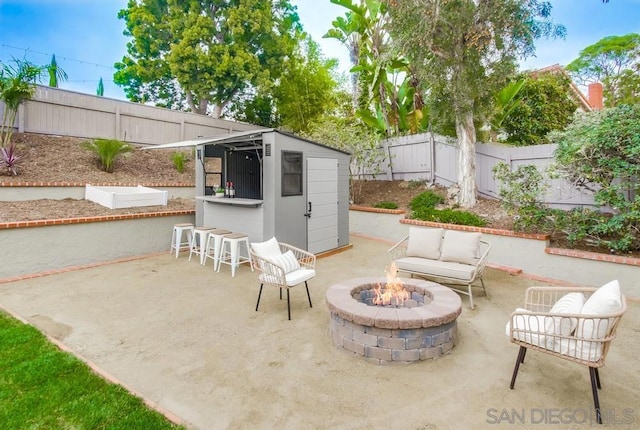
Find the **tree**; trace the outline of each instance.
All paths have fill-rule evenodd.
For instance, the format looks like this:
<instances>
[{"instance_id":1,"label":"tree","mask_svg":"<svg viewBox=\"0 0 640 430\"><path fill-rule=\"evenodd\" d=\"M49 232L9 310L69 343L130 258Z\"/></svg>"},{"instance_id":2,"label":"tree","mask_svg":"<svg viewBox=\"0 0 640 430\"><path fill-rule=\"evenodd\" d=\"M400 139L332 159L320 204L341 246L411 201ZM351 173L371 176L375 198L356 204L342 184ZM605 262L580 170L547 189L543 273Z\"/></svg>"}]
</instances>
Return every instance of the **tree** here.
<instances>
[{"instance_id":1,"label":"tree","mask_svg":"<svg viewBox=\"0 0 640 430\"><path fill-rule=\"evenodd\" d=\"M104 96L104 86L103 82L102 77L100 77L96 92L96 95L101 97Z\"/></svg>"},{"instance_id":2,"label":"tree","mask_svg":"<svg viewBox=\"0 0 640 430\"><path fill-rule=\"evenodd\" d=\"M68 75L63 69L58 66L56 61L55 54L53 54L50 63L45 67L48 73L49 77L49 87L59 87L59 81L63 81L68 79Z\"/></svg>"},{"instance_id":3,"label":"tree","mask_svg":"<svg viewBox=\"0 0 640 430\"><path fill-rule=\"evenodd\" d=\"M266 84L280 76L283 61L293 50L301 31L297 14L288 0L207 0L186 2L178 0L129 0L128 7L119 13L119 17L125 20L127 29L124 33L134 39L126 45L128 53L116 66L115 82L124 87L128 98L134 101L154 101L169 107L180 108L188 107L192 112L219 117L225 106L251 88Z\"/></svg>"},{"instance_id":4,"label":"tree","mask_svg":"<svg viewBox=\"0 0 640 430\"><path fill-rule=\"evenodd\" d=\"M621 103L631 104L640 102L640 93L637 89L640 85L640 34L632 33L622 36L608 36L589 46L580 51L579 57L573 61L566 67L578 83L585 84L596 82L602 82L605 105L611 107Z\"/></svg>"},{"instance_id":5,"label":"tree","mask_svg":"<svg viewBox=\"0 0 640 430\"><path fill-rule=\"evenodd\" d=\"M506 142L519 146L533 145L549 143L546 136L552 130L562 130L571 123L574 114L578 106L570 97L570 79L564 74L548 72L536 76L532 75L526 76L518 96L520 102L516 105L502 123L502 128L507 135Z\"/></svg>"},{"instance_id":6,"label":"tree","mask_svg":"<svg viewBox=\"0 0 640 430\"><path fill-rule=\"evenodd\" d=\"M531 55L534 51L534 39L545 35L564 36L564 27L553 24L550 19L551 7L550 2L537 0L486 0L482 1L466 0L447 1L435 0L417 0L410 2L387 0L392 20L391 33L395 42L412 63L421 65L418 71L423 81L430 82L432 97L449 101L454 118L459 147L458 202L462 207L473 207L476 202L475 167L475 155L476 129L474 123L474 109L477 104L485 103L506 84L506 79L516 71L516 58Z\"/></svg>"}]
</instances>

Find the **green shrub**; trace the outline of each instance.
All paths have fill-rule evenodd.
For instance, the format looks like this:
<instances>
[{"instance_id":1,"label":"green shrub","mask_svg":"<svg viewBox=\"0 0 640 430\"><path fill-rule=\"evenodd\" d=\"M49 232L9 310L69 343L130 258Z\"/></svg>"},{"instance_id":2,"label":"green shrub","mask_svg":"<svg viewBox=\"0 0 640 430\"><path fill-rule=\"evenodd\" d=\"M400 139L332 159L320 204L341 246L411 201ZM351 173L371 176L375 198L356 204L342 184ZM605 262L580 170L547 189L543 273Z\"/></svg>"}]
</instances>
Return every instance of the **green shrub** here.
<instances>
[{"instance_id":1,"label":"green shrub","mask_svg":"<svg viewBox=\"0 0 640 430\"><path fill-rule=\"evenodd\" d=\"M374 205L375 208L390 209L397 209L398 207L397 203L394 202L384 201Z\"/></svg>"},{"instance_id":2,"label":"green shrub","mask_svg":"<svg viewBox=\"0 0 640 430\"><path fill-rule=\"evenodd\" d=\"M174 166L179 173L183 173L187 159L186 154L183 152L177 151L172 153L171 158L174 165Z\"/></svg>"},{"instance_id":3,"label":"green shrub","mask_svg":"<svg viewBox=\"0 0 640 430\"><path fill-rule=\"evenodd\" d=\"M445 200L443 196L434 192L429 190L419 194L412 199L409 206L412 211L419 211L425 208L435 208L438 204L442 204Z\"/></svg>"},{"instance_id":4,"label":"green shrub","mask_svg":"<svg viewBox=\"0 0 640 430\"><path fill-rule=\"evenodd\" d=\"M98 166L104 171L109 173L113 172L115 159L121 154L133 151L134 148L130 145L119 140L113 139L96 139L93 141L86 141L83 146L88 150L94 153L98 158Z\"/></svg>"},{"instance_id":5,"label":"green shrub","mask_svg":"<svg viewBox=\"0 0 640 430\"><path fill-rule=\"evenodd\" d=\"M486 221L475 214L466 211L451 209L445 209L441 210L424 207L412 212L412 217L419 220L444 223L450 224L463 225L482 227L486 226Z\"/></svg>"}]
</instances>

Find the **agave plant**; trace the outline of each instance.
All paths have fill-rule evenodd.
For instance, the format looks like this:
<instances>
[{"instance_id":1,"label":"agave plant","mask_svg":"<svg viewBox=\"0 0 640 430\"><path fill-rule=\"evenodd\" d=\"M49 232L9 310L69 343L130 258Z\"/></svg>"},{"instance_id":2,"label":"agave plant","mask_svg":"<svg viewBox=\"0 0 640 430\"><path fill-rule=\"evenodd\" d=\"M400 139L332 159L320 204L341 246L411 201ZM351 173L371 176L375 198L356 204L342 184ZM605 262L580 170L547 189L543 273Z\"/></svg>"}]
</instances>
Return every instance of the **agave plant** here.
<instances>
[{"instance_id":1,"label":"agave plant","mask_svg":"<svg viewBox=\"0 0 640 430\"><path fill-rule=\"evenodd\" d=\"M120 155L124 153L130 152L134 149L131 145L116 139L96 139L93 141L88 141L84 143L84 147L94 153L98 158L98 164L101 169L106 172L111 173L113 172L115 159Z\"/></svg>"},{"instance_id":2,"label":"agave plant","mask_svg":"<svg viewBox=\"0 0 640 430\"><path fill-rule=\"evenodd\" d=\"M17 171L14 169L22 157L17 155L16 150L16 144L12 142L6 147L0 148L0 166L4 167L8 170L10 174L17 175Z\"/></svg>"}]
</instances>

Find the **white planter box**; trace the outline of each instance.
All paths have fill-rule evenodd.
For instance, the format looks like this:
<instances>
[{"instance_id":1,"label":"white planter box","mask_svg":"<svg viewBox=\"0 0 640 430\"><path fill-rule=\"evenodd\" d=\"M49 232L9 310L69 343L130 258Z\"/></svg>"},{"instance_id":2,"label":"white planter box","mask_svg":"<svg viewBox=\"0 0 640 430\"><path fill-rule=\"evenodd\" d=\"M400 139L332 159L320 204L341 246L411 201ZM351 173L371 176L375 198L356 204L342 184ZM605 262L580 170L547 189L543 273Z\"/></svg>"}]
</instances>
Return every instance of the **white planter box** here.
<instances>
[{"instance_id":1,"label":"white planter box","mask_svg":"<svg viewBox=\"0 0 640 430\"><path fill-rule=\"evenodd\" d=\"M87 184L85 188L85 199L89 200L111 209L146 206L167 205L168 192L154 189L138 185L137 187L97 186L92 186Z\"/></svg>"}]
</instances>

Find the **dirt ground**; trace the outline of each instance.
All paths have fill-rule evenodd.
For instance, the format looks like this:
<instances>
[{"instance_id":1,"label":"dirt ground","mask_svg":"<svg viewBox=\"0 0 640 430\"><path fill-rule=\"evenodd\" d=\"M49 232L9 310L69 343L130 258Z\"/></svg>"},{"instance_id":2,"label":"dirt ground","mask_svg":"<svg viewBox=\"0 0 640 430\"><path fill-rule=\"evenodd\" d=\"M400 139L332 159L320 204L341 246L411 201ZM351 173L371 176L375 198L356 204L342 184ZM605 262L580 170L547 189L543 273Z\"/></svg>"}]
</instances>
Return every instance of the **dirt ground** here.
<instances>
[{"instance_id":1,"label":"dirt ground","mask_svg":"<svg viewBox=\"0 0 640 430\"><path fill-rule=\"evenodd\" d=\"M194 157L190 150L184 151L188 159L183 173L178 173L171 160L172 150L138 151L127 153L117 159L113 174L99 170L95 156L81 146L87 139L64 136L14 133L13 139L18 143L18 154L23 157L17 169L19 174L14 176L0 170L0 182L66 182L89 183L94 185L119 183L128 185L175 184L194 184ZM111 210L90 201L66 199L11 202L0 202L0 222L6 222L143 212L171 209L195 209L193 200L180 199L170 200L168 206ZM401 208L406 209L411 199L428 188L424 183L397 181L355 181L357 196L355 203L372 206L383 201L393 201ZM513 220L501 208L498 201L481 198L473 211L487 220L491 227L508 229L512 228ZM445 193L445 189L439 188L440 192Z\"/></svg>"},{"instance_id":2,"label":"dirt ground","mask_svg":"<svg viewBox=\"0 0 640 430\"><path fill-rule=\"evenodd\" d=\"M308 283L313 304L310 309L303 286L291 289L292 321L287 320L286 300L279 300L277 290L270 288L263 290L259 311L254 311L259 287L257 275L244 265L233 279L225 266L219 274L183 256L177 259L168 254L0 285L0 303L123 382L126 386L181 418L193 429L366 429L437 430L460 429L492 429L505 427L574 429L590 427L593 405L587 367L533 351L528 352L513 391L508 388L518 349L504 334L510 311L523 304L525 288L538 282L488 269L484 280L490 297L477 293L475 310L469 310L467 297L462 296L462 313L458 320L458 343L449 354L438 359L403 365L378 366L334 346L329 335L329 313L325 300L326 290L343 279L382 276L388 261L388 243L351 236L352 250L317 260L317 276ZM637 303L630 303L601 373L600 403L608 424L602 428L633 429L640 420L640 383L637 362L640 351L640 310ZM523 416L524 424L515 421L514 412ZM564 422L558 422L561 409Z\"/></svg>"}]
</instances>

